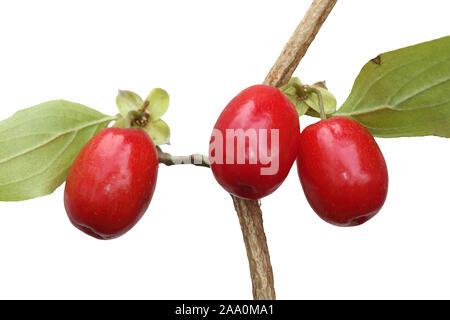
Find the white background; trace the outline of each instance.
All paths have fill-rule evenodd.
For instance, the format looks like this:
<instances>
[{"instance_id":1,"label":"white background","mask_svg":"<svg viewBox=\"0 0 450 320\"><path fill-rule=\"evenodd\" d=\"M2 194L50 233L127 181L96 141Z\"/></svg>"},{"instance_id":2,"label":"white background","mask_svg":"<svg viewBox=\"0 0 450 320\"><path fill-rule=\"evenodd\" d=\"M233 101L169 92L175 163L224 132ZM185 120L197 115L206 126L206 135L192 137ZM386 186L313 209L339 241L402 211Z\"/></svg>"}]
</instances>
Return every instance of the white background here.
<instances>
[{"instance_id":1,"label":"white background","mask_svg":"<svg viewBox=\"0 0 450 320\"><path fill-rule=\"evenodd\" d=\"M164 149L174 154L207 153L210 132L221 110L233 96L246 87L262 81L309 6L310 1L31 1L0 1L0 119L7 118L17 110L49 100L62 98L81 103L114 115L117 89L131 89L145 97L153 87L163 87L172 95L169 110L164 118L172 128L171 145ZM70 224L63 207L63 186L49 196L23 202L0 202L0 298L41 298L248 299L252 298L247 258L237 217L229 195L216 183L209 169L190 166L160 167L156 192L146 215L130 232L116 240L100 241L85 235ZM340 228L327 224L315 215L305 199L295 169L277 191L262 201L266 232L273 265L277 295L279 299L343 298L450 298L450 205L448 200L450 175L450 140L426 136L421 138L377 139L388 164L390 179L388 198L382 211L366 224L353 228ZM382 52L448 35L450 29L448 1L347 1L337 4L295 74L306 84L325 79L341 105L349 93L354 80L364 63ZM302 117L301 128L316 120Z\"/></svg>"}]
</instances>

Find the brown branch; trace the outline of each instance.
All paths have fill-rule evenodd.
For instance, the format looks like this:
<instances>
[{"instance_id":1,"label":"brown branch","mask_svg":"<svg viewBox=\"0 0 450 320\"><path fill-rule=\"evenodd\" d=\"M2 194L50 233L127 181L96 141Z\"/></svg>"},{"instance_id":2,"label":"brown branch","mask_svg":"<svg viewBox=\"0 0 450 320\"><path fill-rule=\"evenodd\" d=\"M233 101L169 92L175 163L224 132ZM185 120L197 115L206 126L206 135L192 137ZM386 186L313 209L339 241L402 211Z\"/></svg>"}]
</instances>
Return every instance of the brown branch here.
<instances>
[{"instance_id":1,"label":"brown branch","mask_svg":"<svg viewBox=\"0 0 450 320\"><path fill-rule=\"evenodd\" d=\"M274 284L273 274L270 257L263 225L262 213L258 201L242 199L232 196L235 208L237 212L240 223L247 252L249 263L253 289L253 296L255 300L272 300L276 298ZM314 0L303 19L286 45L281 54L264 81L264 84L276 87L279 87L287 83L323 23L334 6L337 0Z\"/></svg>"},{"instance_id":2,"label":"brown branch","mask_svg":"<svg viewBox=\"0 0 450 320\"><path fill-rule=\"evenodd\" d=\"M264 84L276 87L280 87L288 82L316 35L336 3L338 0L314 0L309 9L291 37L285 46L282 52L265 79Z\"/></svg>"},{"instance_id":3,"label":"brown branch","mask_svg":"<svg viewBox=\"0 0 450 320\"><path fill-rule=\"evenodd\" d=\"M254 300L275 300L275 294L273 274L268 247L263 225L262 213L258 201L242 199L232 196L235 208L237 212L242 231L248 257L251 276L253 294Z\"/></svg>"}]
</instances>

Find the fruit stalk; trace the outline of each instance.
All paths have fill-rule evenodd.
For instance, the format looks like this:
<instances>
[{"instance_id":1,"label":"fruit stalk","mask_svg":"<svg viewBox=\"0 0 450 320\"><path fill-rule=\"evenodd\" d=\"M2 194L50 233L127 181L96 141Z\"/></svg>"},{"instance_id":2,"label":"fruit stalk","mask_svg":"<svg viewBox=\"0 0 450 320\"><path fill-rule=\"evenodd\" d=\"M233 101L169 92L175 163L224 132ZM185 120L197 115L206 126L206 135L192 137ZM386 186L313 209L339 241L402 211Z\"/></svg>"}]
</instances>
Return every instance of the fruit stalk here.
<instances>
[{"instance_id":1,"label":"fruit stalk","mask_svg":"<svg viewBox=\"0 0 450 320\"><path fill-rule=\"evenodd\" d=\"M175 156L163 151L157 146L158 157L158 161L163 164L167 166L182 164L191 164L197 166L208 167L209 169L210 165L209 160L207 156L199 154L195 154L184 156Z\"/></svg>"},{"instance_id":2,"label":"fruit stalk","mask_svg":"<svg viewBox=\"0 0 450 320\"><path fill-rule=\"evenodd\" d=\"M258 201L254 200L246 200L232 196L235 208L237 212L240 223L247 252L249 263L253 289L253 296L255 300L274 300L276 297L274 285L273 271L271 266L270 257L263 225L262 214ZM309 9L289 40L283 50L279 57L264 80L264 84L275 87L279 87L287 83L322 25L338 0L314 0Z\"/></svg>"}]
</instances>

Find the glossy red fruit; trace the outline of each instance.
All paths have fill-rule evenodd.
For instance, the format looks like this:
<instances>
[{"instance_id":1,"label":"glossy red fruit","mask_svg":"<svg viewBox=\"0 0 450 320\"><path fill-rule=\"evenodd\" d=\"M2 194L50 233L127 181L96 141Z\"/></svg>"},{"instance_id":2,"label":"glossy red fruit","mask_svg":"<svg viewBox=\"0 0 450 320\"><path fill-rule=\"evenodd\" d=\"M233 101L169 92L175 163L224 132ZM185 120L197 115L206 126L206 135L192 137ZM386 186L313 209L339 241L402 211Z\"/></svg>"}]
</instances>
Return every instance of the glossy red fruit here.
<instances>
[{"instance_id":1,"label":"glossy red fruit","mask_svg":"<svg viewBox=\"0 0 450 320\"><path fill-rule=\"evenodd\" d=\"M330 223L340 226L353 226L361 224L373 217L381 208L385 201L388 188L388 172L384 158L374 138L364 127L355 121L345 117L338 116L330 119L320 121L305 128L300 136L300 144L297 162L298 172L303 189L307 199L313 209L321 218Z\"/></svg>"},{"instance_id":2,"label":"glossy red fruit","mask_svg":"<svg viewBox=\"0 0 450 320\"><path fill-rule=\"evenodd\" d=\"M297 154L300 128L297 112L292 104L281 91L275 88L263 85L255 85L244 90L231 100L219 117L214 128L210 143L210 159L212 172L220 185L230 193L239 197L249 199L258 199L268 195L277 189L289 173Z\"/></svg>"},{"instance_id":3,"label":"glossy red fruit","mask_svg":"<svg viewBox=\"0 0 450 320\"><path fill-rule=\"evenodd\" d=\"M158 160L156 148L146 132L139 129L124 129L113 127L101 131L86 144L76 158L71 168L65 185L64 202L68 216L73 225L89 235L101 239L110 239L118 237L126 232L136 224L148 207L156 185L158 166Z\"/></svg>"}]
</instances>

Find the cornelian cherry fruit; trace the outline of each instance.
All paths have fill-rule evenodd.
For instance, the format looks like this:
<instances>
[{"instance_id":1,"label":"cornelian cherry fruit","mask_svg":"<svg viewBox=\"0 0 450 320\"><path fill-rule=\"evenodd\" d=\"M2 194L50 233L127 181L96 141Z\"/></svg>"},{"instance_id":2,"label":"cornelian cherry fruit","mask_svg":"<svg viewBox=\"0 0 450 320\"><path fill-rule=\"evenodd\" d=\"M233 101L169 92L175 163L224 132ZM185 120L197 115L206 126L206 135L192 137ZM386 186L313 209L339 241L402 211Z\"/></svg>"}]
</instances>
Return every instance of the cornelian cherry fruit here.
<instances>
[{"instance_id":1,"label":"cornelian cherry fruit","mask_svg":"<svg viewBox=\"0 0 450 320\"><path fill-rule=\"evenodd\" d=\"M325 221L340 226L353 226L362 224L374 216L381 208L385 201L388 188L388 173L385 160L375 140L368 130L352 119L340 116L336 116L326 120L322 120L305 128L300 136L300 143L297 164L299 177L306 197L313 210Z\"/></svg>"},{"instance_id":2,"label":"cornelian cherry fruit","mask_svg":"<svg viewBox=\"0 0 450 320\"><path fill-rule=\"evenodd\" d=\"M100 239L111 239L121 236L135 225L146 211L152 198L157 180L158 164L157 152L155 146L147 133L139 129L125 129L113 127L102 130L96 135L84 146L72 165L65 185L64 202L68 216L73 225L87 234Z\"/></svg>"},{"instance_id":3,"label":"cornelian cherry fruit","mask_svg":"<svg viewBox=\"0 0 450 320\"><path fill-rule=\"evenodd\" d=\"M293 105L280 90L266 85L255 85L244 90L231 100L219 117L215 125L210 142L210 149L209 153L212 171L219 184L230 193L239 197L247 199L259 199L270 194L278 188L287 176L297 156L300 130L298 115Z\"/></svg>"}]
</instances>

